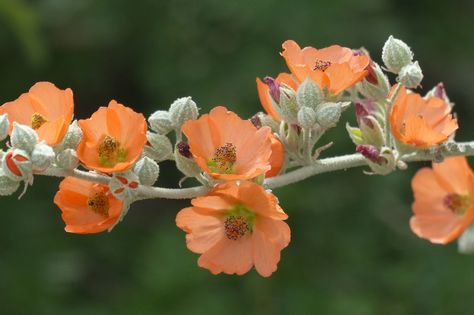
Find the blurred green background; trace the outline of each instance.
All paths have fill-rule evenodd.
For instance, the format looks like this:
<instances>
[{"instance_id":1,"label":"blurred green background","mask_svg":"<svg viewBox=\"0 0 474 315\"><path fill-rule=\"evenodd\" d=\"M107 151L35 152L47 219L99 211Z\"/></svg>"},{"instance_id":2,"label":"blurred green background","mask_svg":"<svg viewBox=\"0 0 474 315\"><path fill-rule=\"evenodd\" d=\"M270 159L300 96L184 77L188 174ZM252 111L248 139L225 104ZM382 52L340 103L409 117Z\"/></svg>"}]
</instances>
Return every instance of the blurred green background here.
<instances>
[{"instance_id":1,"label":"blurred green background","mask_svg":"<svg viewBox=\"0 0 474 315\"><path fill-rule=\"evenodd\" d=\"M15 197L1 198L0 205L0 314L380 314L472 314L474 309L474 257L457 255L456 246L435 246L414 236L408 226L412 198L409 180L420 165L410 165L409 169L386 177L364 176L360 169L322 175L276 191L282 205L290 215L288 222L292 229L292 243L284 252L277 272L269 279L262 278L253 271L242 277L222 275L215 276L196 266L197 256L186 249L183 232L174 225L175 213L189 202L158 200L135 203L124 223L111 233L83 236L64 233L59 210L51 203L60 180L52 178L35 178L35 184L20 202ZM83 119L113 98L148 115L158 109L166 109L176 97L192 95L204 113L217 104L223 104L247 118L260 109L255 86L255 76L274 75L286 68L279 54L281 42L291 37L304 45L322 47L335 43L354 48L366 46L378 62L384 41L391 33L409 43L423 68L425 92L442 79L461 119L458 140L473 140L474 61L474 1L397 1L393 0L291 1L251 0L231 1L203 0L199 1L61 0L0 0L0 103L14 99L37 81L48 80L63 88L71 87L75 93L76 117ZM342 125L328 134L337 143L325 156L355 151ZM176 186L178 178L170 163L163 163L159 186ZM347 112L343 120L353 121L352 112Z\"/></svg>"}]
</instances>

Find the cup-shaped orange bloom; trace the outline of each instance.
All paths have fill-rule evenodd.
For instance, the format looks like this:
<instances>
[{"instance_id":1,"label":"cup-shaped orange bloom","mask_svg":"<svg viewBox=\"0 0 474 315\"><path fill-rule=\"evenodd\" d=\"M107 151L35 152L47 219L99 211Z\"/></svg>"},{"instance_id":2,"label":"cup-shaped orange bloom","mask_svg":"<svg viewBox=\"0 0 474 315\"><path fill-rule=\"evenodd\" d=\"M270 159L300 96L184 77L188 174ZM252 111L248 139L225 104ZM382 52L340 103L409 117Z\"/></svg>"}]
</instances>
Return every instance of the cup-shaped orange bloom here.
<instances>
[{"instance_id":1,"label":"cup-shaped orange bloom","mask_svg":"<svg viewBox=\"0 0 474 315\"><path fill-rule=\"evenodd\" d=\"M198 261L198 265L209 270L214 274L222 273L243 275L254 266L259 274L265 277L270 276L277 268L281 250L289 244L290 238L290 229L284 221L288 217L278 205L276 197L260 186L251 182L244 181L239 184L235 182L229 182L219 185L206 196L192 199L192 207L181 210L176 217L177 226L188 233L186 239L188 249L201 255Z\"/></svg>"},{"instance_id":2,"label":"cup-shaped orange bloom","mask_svg":"<svg viewBox=\"0 0 474 315\"><path fill-rule=\"evenodd\" d=\"M112 100L107 107L101 107L88 119L79 121L78 123L83 132L83 137L77 149L77 155L81 162L91 169L107 173L123 171L129 169L138 160L147 141L146 135L147 125L144 116Z\"/></svg>"},{"instance_id":3,"label":"cup-shaped orange bloom","mask_svg":"<svg viewBox=\"0 0 474 315\"><path fill-rule=\"evenodd\" d=\"M307 77L311 77L322 89L327 88L331 94L336 95L360 81L368 74L367 68L370 62L370 58L366 55L361 55L353 52L351 49L337 45L333 45L329 47L318 49L311 47L306 47L302 49L294 40L287 40L282 44L283 50L281 54L284 58L292 74L296 77L299 82L303 82Z\"/></svg>"},{"instance_id":4,"label":"cup-shaped orange bloom","mask_svg":"<svg viewBox=\"0 0 474 315\"><path fill-rule=\"evenodd\" d=\"M66 225L65 230L68 232L81 234L98 233L106 230L113 226L120 216L123 209L123 202L114 197L109 191L108 186L90 182L70 177L66 177L61 183L58 191L54 199L55 204L59 207L62 213L62 218Z\"/></svg>"},{"instance_id":5,"label":"cup-shaped orange bloom","mask_svg":"<svg viewBox=\"0 0 474 315\"><path fill-rule=\"evenodd\" d=\"M281 119L280 115L273 105L274 102L279 102L279 86L283 83L297 91L298 85L292 75L287 73L281 73L274 79L267 77L263 80L267 79L272 81L265 84L260 78L256 78L258 94L261 103L265 111L269 115L275 120L279 122ZM270 88L269 84L273 84Z\"/></svg>"},{"instance_id":6,"label":"cup-shaped orange bloom","mask_svg":"<svg viewBox=\"0 0 474 315\"><path fill-rule=\"evenodd\" d=\"M273 177L279 174L285 162L285 150L284 146L276 136L272 135L271 136L271 148L272 152L270 158L270 163L271 169L265 173L265 176L269 178L269 177Z\"/></svg>"},{"instance_id":7,"label":"cup-shaped orange bloom","mask_svg":"<svg viewBox=\"0 0 474 315\"><path fill-rule=\"evenodd\" d=\"M410 221L410 225L413 232L422 238L427 239L434 243L445 244L459 237L472 222L474 217L474 176L472 171L467 162L465 157L451 157L446 159L441 163L433 163L433 168L423 168L417 172L412 181L412 187L414 194L414 202L412 206L414 214Z\"/></svg>"},{"instance_id":8,"label":"cup-shaped orange bloom","mask_svg":"<svg viewBox=\"0 0 474 315\"><path fill-rule=\"evenodd\" d=\"M191 152L196 162L202 170L217 179L229 180L248 179L256 177L263 174L271 168L269 160L272 152L270 135L271 131L269 127L263 127L258 129L248 120L243 120L234 113L221 106L219 106L211 110L209 114L202 115L199 119L187 121L182 127L182 130L188 139Z\"/></svg>"},{"instance_id":9,"label":"cup-shaped orange bloom","mask_svg":"<svg viewBox=\"0 0 474 315\"><path fill-rule=\"evenodd\" d=\"M440 98L432 96L426 99L415 93L407 93L406 89L402 86L392 106L390 116L390 124L393 135L402 143L419 147L426 147L442 143L448 139L454 132L458 128L457 119L451 115L451 106L446 102Z\"/></svg>"},{"instance_id":10,"label":"cup-shaped orange bloom","mask_svg":"<svg viewBox=\"0 0 474 315\"><path fill-rule=\"evenodd\" d=\"M13 128L13 122L29 126L37 132L40 140L44 140L48 145L53 146L59 144L63 138L73 118L74 104L72 90L68 88L64 90L57 88L54 84L47 82L38 82L30 88L29 92L21 94L19 98L13 101L3 104L0 108L0 115L7 114L10 122L10 135Z\"/></svg>"}]
</instances>

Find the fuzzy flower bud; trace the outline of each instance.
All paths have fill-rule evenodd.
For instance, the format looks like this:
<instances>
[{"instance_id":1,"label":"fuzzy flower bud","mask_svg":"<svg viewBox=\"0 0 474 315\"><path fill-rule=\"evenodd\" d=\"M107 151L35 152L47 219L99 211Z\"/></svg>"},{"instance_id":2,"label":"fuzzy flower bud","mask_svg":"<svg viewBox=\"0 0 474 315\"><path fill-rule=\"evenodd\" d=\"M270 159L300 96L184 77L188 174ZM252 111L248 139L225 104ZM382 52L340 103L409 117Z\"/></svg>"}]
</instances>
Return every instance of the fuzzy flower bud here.
<instances>
[{"instance_id":1,"label":"fuzzy flower bud","mask_svg":"<svg viewBox=\"0 0 474 315\"><path fill-rule=\"evenodd\" d=\"M338 103L329 102L321 104L317 107L316 113L316 117L317 123L321 125L324 128L330 128L335 126L339 120L342 112L343 106L346 103Z\"/></svg>"},{"instance_id":2,"label":"fuzzy flower bud","mask_svg":"<svg viewBox=\"0 0 474 315\"><path fill-rule=\"evenodd\" d=\"M308 77L298 88L296 96L299 107L307 107L315 110L318 104L319 104L324 100L324 95L320 87L317 85Z\"/></svg>"},{"instance_id":3,"label":"fuzzy flower bud","mask_svg":"<svg viewBox=\"0 0 474 315\"><path fill-rule=\"evenodd\" d=\"M134 200L138 193L137 189L140 184L138 175L132 172L128 172L124 173L115 173L109 183L109 187L112 194L117 198L125 201L130 202Z\"/></svg>"},{"instance_id":4,"label":"fuzzy flower bud","mask_svg":"<svg viewBox=\"0 0 474 315\"><path fill-rule=\"evenodd\" d=\"M158 134L151 132L147 132L147 139L150 144L153 151L153 156L148 156L157 161L162 161L170 158L173 152L173 147L168 137L163 135Z\"/></svg>"},{"instance_id":5,"label":"fuzzy flower bud","mask_svg":"<svg viewBox=\"0 0 474 315\"><path fill-rule=\"evenodd\" d=\"M20 182L12 179L4 173L2 169L0 169L0 196L8 196L13 194L19 188Z\"/></svg>"},{"instance_id":6,"label":"fuzzy flower bud","mask_svg":"<svg viewBox=\"0 0 474 315\"><path fill-rule=\"evenodd\" d=\"M191 153L189 150L189 146L183 142L179 142L174 153L176 166L185 176L189 177L193 177L198 176L201 172L201 170L192 157Z\"/></svg>"},{"instance_id":7,"label":"fuzzy flower bud","mask_svg":"<svg viewBox=\"0 0 474 315\"><path fill-rule=\"evenodd\" d=\"M151 115L148 120L151 129L159 134L165 135L169 133L173 128L173 125L171 121L169 112L167 111L162 110L158 110Z\"/></svg>"},{"instance_id":8,"label":"fuzzy flower bud","mask_svg":"<svg viewBox=\"0 0 474 315\"><path fill-rule=\"evenodd\" d=\"M385 100L390 90L390 85L387 76L383 72L379 65L373 62L372 61L369 67L369 71L370 77L367 77L365 81L364 79L359 86L359 90L363 95L369 99L374 101Z\"/></svg>"},{"instance_id":9,"label":"fuzzy flower bud","mask_svg":"<svg viewBox=\"0 0 474 315\"><path fill-rule=\"evenodd\" d=\"M316 123L316 114L314 110L312 108L308 107L302 107L298 112L298 123L301 127L309 129L313 128Z\"/></svg>"},{"instance_id":10,"label":"fuzzy flower bud","mask_svg":"<svg viewBox=\"0 0 474 315\"><path fill-rule=\"evenodd\" d=\"M273 100L277 103L281 102L280 101L280 84L273 78L268 76L264 78L263 81L269 88L269 93Z\"/></svg>"},{"instance_id":11,"label":"fuzzy flower bud","mask_svg":"<svg viewBox=\"0 0 474 315\"><path fill-rule=\"evenodd\" d=\"M82 130L79 126L77 122L78 121L73 121L69 127L63 139L59 145L54 148L55 152L59 152L68 149L76 149L82 138L83 134Z\"/></svg>"},{"instance_id":12,"label":"fuzzy flower bud","mask_svg":"<svg viewBox=\"0 0 474 315\"><path fill-rule=\"evenodd\" d=\"M27 153L31 153L38 142L38 137L35 131L30 127L13 122L13 129L10 140L12 147L19 149L25 150Z\"/></svg>"},{"instance_id":13,"label":"fuzzy flower bud","mask_svg":"<svg viewBox=\"0 0 474 315\"><path fill-rule=\"evenodd\" d=\"M2 163L2 169L5 175L12 179L17 181L26 180L30 179L32 176L33 166L29 156L27 152L21 149L14 149L6 153Z\"/></svg>"},{"instance_id":14,"label":"fuzzy flower bud","mask_svg":"<svg viewBox=\"0 0 474 315\"><path fill-rule=\"evenodd\" d=\"M282 116L283 120L289 123L297 123L298 104L296 99L296 95L295 91L286 85L282 85L280 88L280 101L279 105L280 115Z\"/></svg>"},{"instance_id":15,"label":"fuzzy flower bud","mask_svg":"<svg viewBox=\"0 0 474 315\"><path fill-rule=\"evenodd\" d=\"M261 125L263 126L267 126L271 128L273 132L277 132L279 128L279 123L276 121L269 115L263 113L259 113L257 114L260 120Z\"/></svg>"},{"instance_id":16,"label":"fuzzy flower bud","mask_svg":"<svg viewBox=\"0 0 474 315\"><path fill-rule=\"evenodd\" d=\"M451 105L452 108L454 105L455 104L451 102L447 94L444 84L441 82L440 82L426 94L424 98L426 99L430 97L437 97L443 100L447 103Z\"/></svg>"},{"instance_id":17,"label":"fuzzy flower bud","mask_svg":"<svg viewBox=\"0 0 474 315\"><path fill-rule=\"evenodd\" d=\"M148 186L152 186L157 180L159 175L160 170L159 166L155 161L148 157L144 157L139 160L136 164L134 168L134 173L137 174L141 184Z\"/></svg>"},{"instance_id":18,"label":"fuzzy flower bud","mask_svg":"<svg viewBox=\"0 0 474 315\"><path fill-rule=\"evenodd\" d=\"M384 45L382 53L382 59L386 67L389 71L393 73L398 74L403 67L411 63L413 58L413 54L410 48L407 44L400 40L390 36Z\"/></svg>"},{"instance_id":19,"label":"fuzzy flower bud","mask_svg":"<svg viewBox=\"0 0 474 315\"><path fill-rule=\"evenodd\" d=\"M463 233L458 240L458 249L460 253L467 254L473 254L474 252L474 224L471 224Z\"/></svg>"},{"instance_id":20,"label":"fuzzy flower bud","mask_svg":"<svg viewBox=\"0 0 474 315\"><path fill-rule=\"evenodd\" d=\"M57 166L61 168L66 170L70 170L74 169L79 165L79 161L75 150L71 149L66 149L58 154L56 158L56 162Z\"/></svg>"},{"instance_id":21,"label":"fuzzy flower bud","mask_svg":"<svg viewBox=\"0 0 474 315\"><path fill-rule=\"evenodd\" d=\"M169 110L170 119L173 125L173 127L179 129L186 121L191 120L197 119L199 112L196 104L191 97L182 97L184 98L179 98L172 103Z\"/></svg>"},{"instance_id":22,"label":"fuzzy flower bud","mask_svg":"<svg viewBox=\"0 0 474 315\"><path fill-rule=\"evenodd\" d=\"M33 165L33 169L37 171L43 171L47 169L52 163L54 161L55 155L55 154L52 148L44 143L40 143L35 146L35 147L32 152L31 157L31 161Z\"/></svg>"},{"instance_id":23,"label":"fuzzy flower bud","mask_svg":"<svg viewBox=\"0 0 474 315\"><path fill-rule=\"evenodd\" d=\"M413 62L415 63L411 63L403 67L400 71L399 76L398 78L401 84L408 88L415 88L419 86L423 78L423 74L418 62L418 61Z\"/></svg>"},{"instance_id":24,"label":"fuzzy flower bud","mask_svg":"<svg viewBox=\"0 0 474 315\"><path fill-rule=\"evenodd\" d=\"M0 141L2 141L8 136L9 126L10 126L8 118L8 114L2 114L4 115L0 115Z\"/></svg>"}]
</instances>

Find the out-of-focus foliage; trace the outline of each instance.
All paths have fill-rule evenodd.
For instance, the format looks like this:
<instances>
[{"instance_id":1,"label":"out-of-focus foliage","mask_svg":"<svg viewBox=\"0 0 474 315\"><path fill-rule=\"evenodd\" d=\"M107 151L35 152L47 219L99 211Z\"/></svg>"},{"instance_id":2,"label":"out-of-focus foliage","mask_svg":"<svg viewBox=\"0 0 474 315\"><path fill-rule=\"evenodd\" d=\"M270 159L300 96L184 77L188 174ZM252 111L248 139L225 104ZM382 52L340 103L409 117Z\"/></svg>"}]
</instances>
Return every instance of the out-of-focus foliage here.
<instances>
[{"instance_id":1,"label":"out-of-focus foliage","mask_svg":"<svg viewBox=\"0 0 474 315\"><path fill-rule=\"evenodd\" d=\"M409 314L473 314L474 257L457 255L455 246L435 246L415 237L408 228L411 201L410 178L420 165L410 165L409 170L384 177L364 177L360 169L322 175L276 191L283 206L289 214L293 237L289 248L284 251L278 271L268 280L252 272L245 276L213 276L196 265L197 256L186 249L183 233L174 226L175 213L188 202L157 200L134 204L125 222L109 234L81 236L64 233L59 210L51 203L59 181L52 178L35 178L35 184L20 202L13 197L0 199L0 314ZM165 109L176 97L192 95L204 112L221 103L246 117L260 109L254 82L256 76L272 75L286 68L278 53L283 40L291 38L303 44L321 47L336 43L351 47L365 46L379 62L383 42L391 33L411 45L423 69L425 91L442 79L460 117L459 140L473 139L474 61L473 19L474 5L471 1L394 1L382 0L298 1L244 0L238 1L130 0L65 0L9 1L0 1L0 102L12 100L38 80L50 80L62 88L70 87L75 91L76 117L84 118L114 98L148 115L156 109ZM337 142L325 155L354 152L342 125L327 136ZM159 185L177 186L178 175L165 162ZM349 110L343 119L354 120Z\"/></svg>"}]
</instances>

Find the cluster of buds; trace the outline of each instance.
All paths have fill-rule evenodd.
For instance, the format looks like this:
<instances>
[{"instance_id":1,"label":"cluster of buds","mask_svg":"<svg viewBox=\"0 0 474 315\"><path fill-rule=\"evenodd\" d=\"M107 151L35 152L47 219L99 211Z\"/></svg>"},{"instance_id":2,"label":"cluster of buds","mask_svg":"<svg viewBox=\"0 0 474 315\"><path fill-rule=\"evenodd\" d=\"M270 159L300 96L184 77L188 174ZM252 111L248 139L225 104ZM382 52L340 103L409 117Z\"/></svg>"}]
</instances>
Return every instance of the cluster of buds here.
<instances>
[{"instance_id":1,"label":"cluster of buds","mask_svg":"<svg viewBox=\"0 0 474 315\"><path fill-rule=\"evenodd\" d=\"M0 142L9 138L6 151L0 150L0 195L11 195L24 183L26 188L33 183L34 175L65 176L53 201L61 210L66 232L85 234L111 230L124 218L134 201L152 198L193 198L191 206L183 209L176 216L176 225L186 233L186 246L199 255L198 265L215 273L244 274L254 267L260 275L268 277L277 269L281 251L290 243L291 233L286 220L288 216L280 206L277 197L266 188L275 188L307 178L308 174L366 164L370 169L369 174L387 175L397 169L406 169L406 162L428 157L435 162L442 162L446 156L474 154L474 145L462 146L453 141L458 120L451 113L453 105L441 83L423 96L415 92L424 76L408 45L391 35L383 47L382 58L385 67L379 66L364 49L354 50L336 45L320 49L309 47L302 48L292 40L284 42L281 54L290 70L272 78L257 79L257 91L265 113L260 112L247 121L221 105L200 117L198 107L191 97L178 98L165 110L158 110L148 118L113 100L105 107L100 107L90 118L73 121L74 103L71 89L61 90L51 83L39 82L16 100L0 106ZM474 174L463 157L454 157L416 174L412 184L415 193L414 214L409 224L416 234L435 243L447 243L458 238L461 252L474 252L474 195ZM345 125L357 153L334 158L320 159L320 154L331 146L332 142L322 145L318 143L327 130L336 126L352 103L355 110L357 126ZM161 161L172 160L184 176L177 184L190 177L202 186L180 189L153 187L159 178ZM392 87L384 69L397 75L397 83ZM455 178L446 176L452 172L459 175ZM436 219L436 226L429 226Z\"/></svg>"}]
</instances>

